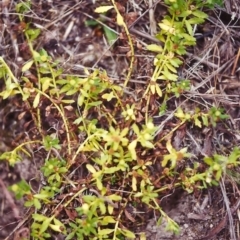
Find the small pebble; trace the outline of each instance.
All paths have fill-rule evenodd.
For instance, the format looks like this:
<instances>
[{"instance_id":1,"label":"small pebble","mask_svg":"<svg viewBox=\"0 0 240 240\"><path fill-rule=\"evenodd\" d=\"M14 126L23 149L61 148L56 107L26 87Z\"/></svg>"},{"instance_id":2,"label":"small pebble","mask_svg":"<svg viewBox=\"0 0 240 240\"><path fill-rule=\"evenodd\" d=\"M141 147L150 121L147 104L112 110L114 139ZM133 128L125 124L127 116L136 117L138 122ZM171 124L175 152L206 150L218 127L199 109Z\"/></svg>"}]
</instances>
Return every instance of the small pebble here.
<instances>
[{"instance_id":1,"label":"small pebble","mask_svg":"<svg viewBox=\"0 0 240 240\"><path fill-rule=\"evenodd\" d=\"M188 224L184 224L184 226L183 224L184 228L188 229L187 228L189 227Z\"/></svg>"}]
</instances>

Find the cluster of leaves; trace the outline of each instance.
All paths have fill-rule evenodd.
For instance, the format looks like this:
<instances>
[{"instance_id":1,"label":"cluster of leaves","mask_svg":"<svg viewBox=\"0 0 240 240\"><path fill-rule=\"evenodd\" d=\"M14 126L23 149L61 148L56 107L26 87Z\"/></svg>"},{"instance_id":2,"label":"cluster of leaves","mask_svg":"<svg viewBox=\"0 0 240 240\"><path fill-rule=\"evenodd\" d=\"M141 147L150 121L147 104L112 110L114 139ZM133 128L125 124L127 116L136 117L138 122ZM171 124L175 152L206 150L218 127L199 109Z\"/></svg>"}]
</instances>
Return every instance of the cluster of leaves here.
<instances>
[{"instance_id":1,"label":"cluster of leaves","mask_svg":"<svg viewBox=\"0 0 240 240\"><path fill-rule=\"evenodd\" d=\"M38 140L25 142L13 150L2 154L0 159L8 159L12 166L21 159L20 151L31 156L23 146L31 144L40 144L40 148L44 148L47 154L41 171L46 182L42 188L36 194L24 180L10 187L17 197L26 199L25 206L34 208L36 212L32 215L31 236L40 240L50 238L52 231L59 232L65 235L67 239L83 239L87 237L91 239L111 239L136 238L136 235L125 226L126 218L132 223L136 222L136 212L145 206L160 213L159 224L164 217L168 224L166 228L178 234L178 225L166 215L159 205L159 196L169 189L181 186L189 192L193 191L196 186L203 188L217 183L226 170L239 165L240 150L236 147L228 157L216 155L204 159L208 167L205 172L199 172L199 163L187 167L180 174L175 171L180 162L191 157L186 148L179 150L174 149L170 140L166 141L165 150L150 157L159 142L155 138L158 129L148 115L144 121L140 121L136 118L142 112L124 93L123 88L111 82L106 72L97 70L90 72L85 69L86 77L68 75L64 76L58 67L58 63L53 61L44 49L37 51L33 50L32 43L39 34L39 30L30 28L28 24L24 24L24 33L33 57L22 68L23 75L20 80L15 77L2 57L0 60L0 78L5 79L5 88L0 94L5 99L18 94L22 94L22 100L26 102L32 111L35 124L42 138ZM149 45L148 50L157 52L154 62L155 68L151 81L145 93L148 99L155 95L162 97L163 91L157 81L161 80L166 83L166 95L173 94L177 97L190 87L190 82L186 80L178 81L177 68L183 63L178 56L186 54L186 47L196 44L193 35L193 25L201 23L208 16L199 9L206 6L211 8L213 1L204 1L166 0L169 12L159 24L161 30L157 35L157 39L164 43L164 47L157 45ZM188 122L194 123L197 127L208 126L209 122L214 126L221 120L227 118L222 109L213 108L208 112L202 112L197 108L194 113L185 112L180 108L175 112L175 117L180 120L179 126ZM51 135L44 135L40 110L43 102L50 102L50 108L57 112L56 116L62 120L62 128ZM79 160L87 173L80 179L73 178L74 173L73 169L78 168ZM155 179L151 171L157 158L161 160L162 170ZM31 4L27 3L17 4L17 12L22 13L29 10ZM97 12L103 12L116 7L114 4L103 8L98 8ZM118 11L117 17L119 25L124 25L124 20ZM28 77L33 71L36 75L35 83ZM68 221L63 221L63 213L69 217ZM130 205L136 210L131 212L127 210ZM177 179L173 186L169 186L173 179ZM24 23L24 17L20 13L20 20ZM67 110L71 112L71 121L67 114ZM142 232L141 239L146 239ZM76 136L83 136L78 138L76 143ZM77 146L73 149L73 143Z\"/></svg>"},{"instance_id":2,"label":"cluster of leaves","mask_svg":"<svg viewBox=\"0 0 240 240\"><path fill-rule=\"evenodd\" d=\"M152 95L156 93L160 96L162 96L162 91L157 83L157 80L162 80L167 82L169 88L171 89L171 81L178 81L177 68L182 64L182 60L180 60L179 55L183 55L186 54L186 47L191 46L196 44L196 40L193 35L194 35L194 25L202 23L207 18L207 14L201 11L205 4L209 4L202 1L188 1L178 0L172 1L166 0L165 2L168 6L169 15L165 15L163 21L159 25L161 31L157 34L156 38L164 44L164 47L154 44L148 45L148 50L158 53L157 54L154 61L155 69L150 83L146 91L151 91Z\"/></svg>"},{"instance_id":3,"label":"cluster of leaves","mask_svg":"<svg viewBox=\"0 0 240 240\"><path fill-rule=\"evenodd\" d=\"M202 128L202 126L209 126L210 124L215 127L217 123L218 122L225 119L228 119L228 115L224 113L224 109L220 108L212 107L210 110L205 113L198 108L196 108L194 112L192 114L188 112L184 113L184 111L180 108L178 108L175 114L175 116L181 120L181 123L184 123L189 121L194 123L194 125L200 128Z\"/></svg>"}]
</instances>

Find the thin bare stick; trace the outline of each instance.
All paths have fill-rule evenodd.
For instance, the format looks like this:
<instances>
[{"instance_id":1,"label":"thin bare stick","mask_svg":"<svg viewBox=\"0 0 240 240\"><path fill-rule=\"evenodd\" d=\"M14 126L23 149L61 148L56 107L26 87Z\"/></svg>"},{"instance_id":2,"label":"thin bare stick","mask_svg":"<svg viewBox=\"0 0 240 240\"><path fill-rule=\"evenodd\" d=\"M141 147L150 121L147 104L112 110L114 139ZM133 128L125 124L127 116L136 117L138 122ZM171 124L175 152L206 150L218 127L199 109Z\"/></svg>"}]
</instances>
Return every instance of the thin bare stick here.
<instances>
[{"instance_id":1,"label":"thin bare stick","mask_svg":"<svg viewBox=\"0 0 240 240\"><path fill-rule=\"evenodd\" d=\"M122 16L119 11L115 2L115 0L111 0L112 3L117 14L117 18L120 19L122 19L122 21L120 21L120 23L124 29L127 36L130 48L131 55L130 64L128 72L126 79L124 83L124 87L126 87L127 86L132 74L133 70L134 62L135 58L134 53L134 49L132 39L130 35L129 29L124 21Z\"/></svg>"},{"instance_id":2,"label":"thin bare stick","mask_svg":"<svg viewBox=\"0 0 240 240\"><path fill-rule=\"evenodd\" d=\"M237 54L237 55L235 59L233 68L231 74L232 75L236 74L235 73L236 68L238 60L239 60L240 54L240 47Z\"/></svg>"},{"instance_id":3,"label":"thin bare stick","mask_svg":"<svg viewBox=\"0 0 240 240\"><path fill-rule=\"evenodd\" d=\"M153 1L154 0L149 0L149 16L150 26L151 36L154 36L156 34L157 30L157 26L156 21L154 17Z\"/></svg>"}]
</instances>

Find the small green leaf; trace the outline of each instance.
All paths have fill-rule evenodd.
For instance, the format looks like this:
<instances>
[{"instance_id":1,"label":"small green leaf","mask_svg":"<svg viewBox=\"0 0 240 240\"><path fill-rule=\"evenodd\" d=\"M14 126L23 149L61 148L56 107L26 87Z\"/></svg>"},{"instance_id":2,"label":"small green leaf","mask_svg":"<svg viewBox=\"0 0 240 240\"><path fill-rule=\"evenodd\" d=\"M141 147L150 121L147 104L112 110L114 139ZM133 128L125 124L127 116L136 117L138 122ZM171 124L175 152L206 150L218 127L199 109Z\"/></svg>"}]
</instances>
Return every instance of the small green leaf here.
<instances>
[{"instance_id":1,"label":"small green leaf","mask_svg":"<svg viewBox=\"0 0 240 240\"><path fill-rule=\"evenodd\" d=\"M141 192L139 192L135 194L134 197L138 198L143 196L143 193Z\"/></svg>"},{"instance_id":2,"label":"small green leaf","mask_svg":"<svg viewBox=\"0 0 240 240\"><path fill-rule=\"evenodd\" d=\"M182 61L181 60L177 58L172 58L174 59L169 59L169 61L172 65L172 66L177 68L178 67L182 64Z\"/></svg>"},{"instance_id":3,"label":"small green leaf","mask_svg":"<svg viewBox=\"0 0 240 240\"><path fill-rule=\"evenodd\" d=\"M79 106L82 106L84 102L84 98L85 100L84 96L79 94L78 97L77 102Z\"/></svg>"},{"instance_id":4,"label":"small green leaf","mask_svg":"<svg viewBox=\"0 0 240 240\"><path fill-rule=\"evenodd\" d=\"M30 69L31 67L34 62L35 61L31 60L27 62L22 68L22 72L24 72Z\"/></svg>"},{"instance_id":5,"label":"small green leaf","mask_svg":"<svg viewBox=\"0 0 240 240\"><path fill-rule=\"evenodd\" d=\"M106 223L114 223L117 221L115 220L114 219L112 216L107 216L105 217L104 217L102 221Z\"/></svg>"},{"instance_id":6,"label":"small green leaf","mask_svg":"<svg viewBox=\"0 0 240 240\"><path fill-rule=\"evenodd\" d=\"M86 166L89 171L89 172L94 173L96 173L96 171L94 167L92 165L88 164Z\"/></svg>"},{"instance_id":7,"label":"small green leaf","mask_svg":"<svg viewBox=\"0 0 240 240\"><path fill-rule=\"evenodd\" d=\"M39 231L40 235L41 234L47 230L53 218L53 217L49 218L48 218L44 220Z\"/></svg>"},{"instance_id":8,"label":"small green leaf","mask_svg":"<svg viewBox=\"0 0 240 240\"><path fill-rule=\"evenodd\" d=\"M135 140L131 142L128 147L129 150L133 159L136 160L137 159L136 150L137 140Z\"/></svg>"},{"instance_id":9,"label":"small green leaf","mask_svg":"<svg viewBox=\"0 0 240 240\"><path fill-rule=\"evenodd\" d=\"M58 226L60 231L58 232L62 232L62 230L60 228L64 229L64 224L60 221L57 219L55 218L53 219L55 226ZM57 231L59 230L54 230Z\"/></svg>"},{"instance_id":10,"label":"small green leaf","mask_svg":"<svg viewBox=\"0 0 240 240\"><path fill-rule=\"evenodd\" d=\"M42 90L44 93L47 89L48 90L49 87L51 83L51 79L47 78L45 79L44 80L42 86Z\"/></svg>"},{"instance_id":11,"label":"small green leaf","mask_svg":"<svg viewBox=\"0 0 240 240\"><path fill-rule=\"evenodd\" d=\"M199 117L194 117L194 124L200 128L202 127L202 123L201 122L198 118Z\"/></svg>"},{"instance_id":12,"label":"small green leaf","mask_svg":"<svg viewBox=\"0 0 240 240\"><path fill-rule=\"evenodd\" d=\"M90 107L95 106L93 107L98 106L102 104L102 101L97 101L89 103L87 109L90 109Z\"/></svg>"},{"instance_id":13,"label":"small green leaf","mask_svg":"<svg viewBox=\"0 0 240 240\"><path fill-rule=\"evenodd\" d=\"M137 191L137 180L135 176L133 176L132 179L132 187L133 191Z\"/></svg>"},{"instance_id":14,"label":"small green leaf","mask_svg":"<svg viewBox=\"0 0 240 240\"><path fill-rule=\"evenodd\" d=\"M163 74L164 75L160 77L157 79L169 80L173 81L177 81L178 77L178 75L170 73L169 71L164 71Z\"/></svg>"},{"instance_id":15,"label":"small green leaf","mask_svg":"<svg viewBox=\"0 0 240 240\"><path fill-rule=\"evenodd\" d=\"M122 197L115 194L111 195L109 195L108 198L114 201L118 201L122 200Z\"/></svg>"},{"instance_id":16,"label":"small green leaf","mask_svg":"<svg viewBox=\"0 0 240 240\"><path fill-rule=\"evenodd\" d=\"M214 163L212 158L210 157L205 157L204 160L204 162L210 166L214 165L212 164Z\"/></svg>"},{"instance_id":17,"label":"small green leaf","mask_svg":"<svg viewBox=\"0 0 240 240\"><path fill-rule=\"evenodd\" d=\"M132 125L133 130L137 136L138 135L139 135L140 132L138 126L135 124Z\"/></svg>"},{"instance_id":18,"label":"small green leaf","mask_svg":"<svg viewBox=\"0 0 240 240\"><path fill-rule=\"evenodd\" d=\"M32 207L34 205L33 202L34 201L25 201L24 204L25 207Z\"/></svg>"},{"instance_id":19,"label":"small green leaf","mask_svg":"<svg viewBox=\"0 0 240 240\"><path fill-rule=\"evenodd\" d=\"M29 0L29 2L27 1L23 1L25 2L21 2L16 5L16 12L21 13L23 13L29 11L31 4Z\"/></svg>"},{"instance_id":20,"label":"small green leaf","mask_svg":"<svg viewBox=\"0 0 240 240\"><path fill-rule=\"evenodd\" d=\"M208 118L207 116L203 115L201 116L204 126L208 126L209 125Z\"/></svg>"},{"instance_id":21,"label":"small green leaf","mask_svg":"<svg viewBox=\"0 0 240 240\"><path fill-rule=\"evenodd\" d=\"M193 29L191 25L188 20L185 20L185 24L188 32L189 34L189 35L193 36Z\"/></svg>"},{"instance_id":22,"label":"small green leaf","mask_svg":"<svg viewBox=\"0 0 240 240\"><path fill-rule=\"evenodd\" d=\"M39 200L35 198L34 197L33 203L34 201L34 207L35 205L36 209L41 209L41 204Z\"/></svg>"},{"instance_id":23,"label":"small green leaf","mask_svg":"<svg viewBox=\"0 0 240 240\"><path fill-rule=\"evenodd\" d=\"M164 30L169 33L175 35L176 33L176 29L173 27L169 25L167 25L163 23L159 23L160 28L163 30Z\"/></svg>"},{"instance_id":24,"label":"small green leaf","mask_svg":"<svg viewBox=\"0 0 240 240\"><path fill-rule=\"evenodd\" d=\"M163 51L163 50L162 46L155 44L149 44L148 46L147 44L147 48L146 46L147 50L155 52L159 52L158 53Z\"/></svg>"},{"instance_id":25,"label":"small green leaf","mask_svg":"<svg viewBox=\"0 0 240 240\"><path fill-rule=\"evenodd\" d=\"M196 17L192 17L192 18L188 20L188 23L193 25L194 24L199 24L204 22L204 20L200 18Z\"/></svg>"},{"instance_id":26,"label":"small green leaf","mask_svg":"<svg viewBox=\"0 0 240 240\"><path fill-rule=\"evenodd\" d=\"M119 26L123 26L124 24L124 20L121 14L117 14L117 23Z\"/></svg>"},{"instance_id":27,"label":"small green leaf","mask_svg":"<svg viewBox=\"0 0 240 240\"><path fill-rule=\"evenodd\" d=\"M48 198L50 196L48 194L40 193L39 194L35 194L34 197L38 199L42 199L43 200Z\"/></svg>"},{"instance_id":28,"label":"small green leaf","mask_svg":"<svg viewBox=\"0 0 240 240\"><path fill-rule=\"evenodd\" d=\"M40 56L40 54L36 51L33 50L33 56L35 60L39 60Z\"/></svg>"},{"instance_id":29,"label":"small green leaf","mask_svg":"<svg viewBox=\"0 0 240 240\"><path fill-rule=\"evenodd\" d=\"M66 92L67 97L68 96L70 96L76 93L77 91L77 89L72 89Z\"/></svg>"},{"instance_id":30,"label":"small green leaf","mask_svg":"<svg viewBox=\"0 0 240 240\"><path fill-rule=\"evenodd\" d=\"M177 73L177 72L176 68L171 65L172 64L166 63L165 66L171 71L175 73Z\"/></svg>"},{"instance_id":31,"label":"small green leaf","mask_svg":"<svg viewBox=\"0 0 240 240\"><path fill-rule=\"evenodd\" d=\"M179 227L177 223L168 217L167 218L167 223L166 230L168 230L174 232L176 234L180 233L179 232Z\"/></svg>"},{"instance_id":32,"label":"small green leaf","mask_svg":"<svg viewBox=\"0 0 240 240\"><path fill-rule=\"evenodd\" d=\"M141 142L142 146L149 148L154 148L154 145L149 141L144 141L146 142Z\"/></svg>"},{"instance_id":33,"label":"small green leaf","mask_svg":"<svg viewBox=\"0 0 240 240\"><path fill-rule=\"evenodd\" d=\"M87 20L83 23L85 23L85 26L89 27L93 26L97 26L99 23L97 21L93 20Z\"/></svg>"},{"instance_id":34,"label":"small green leaf","mask_svg":"<svg viewBox=\"0 0 240 240\"><path fill-rule=\"evenodd\" d=\"M194 37L186 33L181 33L181 36L186 39L185 40L185 42L186 40L185 45L191 45L195 44L196 40Z\"/></svg>"},{"instance_id":35,"label":"small green leaf","mask_svg":"<svg viewBox=\"0 0 240 240\"><path fill-rule=\"evenodd\" d=\"M105 169L104 172L104 173L108 174L112 174L120 170L119 167L109 167Z\"/></svg>"},{"instance_id":36,"label":"small green leaf","mask_svg":"<svg viewBox=\"0 0 240 240\"><path fill-rule=\"evenodd\" d=\"M159 86L158 84L154 87L156 87L156 91L159 97L162 97L162 91Z\"/></svg>"},{"instance_id":37,"label":"small green leaf","mask_svg":"<svg viewBox=\"0 0 240 240\"><path fill-rule=\"evenodd\" d=\"M113 210L114 210L113 206L109 204L107 207L108 211L108 212L111 216L113 214Z\"/></svg>"},{"instance_id":38,"label":"small green leaf","mask_svg":"<svg viewBox=\"0 0 240 240\"><path fill-rule=\"evenodd\" d=\"M32 217L35 221L42 222L47 218L46 216L39 214L32 214Z\"/></svg>"},{"instance_id":39,"label":"small green leaf","mask_svg":"<svg viewBox=\"0 0 240 240\"><path fill-rule=\"evenodd\" d=\"M100 191L101 190L103 189L103 185L100 179L97 178L96 181L97 187Z\"/></svg>"},{"instance_id":40,"label":"small green leaf","mask_svg":"<svg viewBox=\"0 0 240 240\"><path fill-rule=\"evenodd\" d=\"M132 239L136 239L136 237L134 233L126 229L123 229L122 231L124 235L128 238Z\"/></svg>"},{"instance_id":41,"label":"small green leaf","mask_svg":"<svg viewBox=\"0 0 240 240\"><path fill-rule=\"evenodd\" d=\"M50 228L57 232L62 232L61 228L62 230L62 226L60 226L51 224L48 226L52 227Z\"/></svg>"},{"instance_id":42,"label":"small green leaf","mask_svg":"<svg viewBox=\"0 0 240 240\"><path fill-rule=\"evenodd\" d=\"M108 42L111 46L113 43L114 42L117 40L117 34L115 32L108 28L104 26L103 25L104 32L108 41Z\"/></svg>"},{"instance_id":43,"label":"small green leaf","mask_svg":"<svg viewBox=\"0 0 240 240\"><path fill-rule=\"evenodd\" d=\"M187 11L183 11L180 15L177 16L180 17L186 17L190 15L191 15L192 11L190 10L185 10Z\"/></svg>"},{"instance_id":44,"label":"small green leaf","mask_svg":"<svg viewBox=\"0 0 240 240\"><path fill-rule=\"evenodd\" d=\"M75 102L75 100L67 99L62 99L61 102L63 103L70 104Z\"/></svg>"},{"instance_id":45,"label":"small green leaf","mask_svg":"<svg viewBox=\"0 0 240 240\"><path fill-rule=\"evenodd\" d=\"M37 93L37 94L33 102L33 107L35 108L39 105L40 97L40 93Z\"/></svg>"},{"instance_id":46,"label":"small green leaf","mask_svg":"<svg viewBox=\"0 0 240 240\"><path fill-rule=\"evenodd\" d=\"M98 233L100 236L107 235L113 232L115 230L113 229L100 229L98 232Z\"/></svg>"},{"instance_id":47,"label":"small green leaf","mask_svg":"<svg viewBox=\"0 0 240 240\"><path fill-rule=\"evenodd\" d=\"M105 215L106 211L106 208L105 203L101 202L100 201L99 206L100 210L102 215Z\"/></svg>"},{"instance_id":48,"label":"small green leaf","mask_svg":"<svg viewBox=\"0 0 240 240\"><path fill-rule=\"evenodd\" d=\"M75 231L73 232L71 232L66 238L66 240L70 240L73 239L76 233ZM79 233L79 235L80 235L80 234Z\"/></svg>"},{"instance_id":49,"label":"small green leaf","mask_svg":"<svg viewBox=\"0 0 240 240\"><path fill-rule=\"evenodd\" d=\"M99 6L101 7L97 7L95 10L96 13L104 13L108 11L114 7L112 6Z\"/></svg>"},{"instance_id":50,"label":"small green leaf","mask_svg":"<svg viewBox=\"0 0 240 240\"><path fill-rule=\"evenodd\" d=\"M39 29L28 29L24 32L26 32L26 35L27 33L31 41L32 40L33 40L37 38L41 32L41 30Z\"/></svg>"},{"instance_id":51,"label":"small green leaf","mask_svg":"<svg viewBox=\"0 0 240 240\"><path fill-rule=\"evenodd\" d=\"M106 93L102 95L102 98L108 100L106 101L111 101L114 97L115 99L114 93L112 92L108 93Z\"/></svg>"},{"instance_id":52,"label":"small green leaf","mask_svg":"<svg viewBox=\"0 0 240 240\"><path fill-rule=\"evenodd\" d=\"M208 17L209 16L205 13L201 11L197 10L196 10L192 12L193 15L199 18L200 18L204 19Z\"/></svg>"}]
</instances>

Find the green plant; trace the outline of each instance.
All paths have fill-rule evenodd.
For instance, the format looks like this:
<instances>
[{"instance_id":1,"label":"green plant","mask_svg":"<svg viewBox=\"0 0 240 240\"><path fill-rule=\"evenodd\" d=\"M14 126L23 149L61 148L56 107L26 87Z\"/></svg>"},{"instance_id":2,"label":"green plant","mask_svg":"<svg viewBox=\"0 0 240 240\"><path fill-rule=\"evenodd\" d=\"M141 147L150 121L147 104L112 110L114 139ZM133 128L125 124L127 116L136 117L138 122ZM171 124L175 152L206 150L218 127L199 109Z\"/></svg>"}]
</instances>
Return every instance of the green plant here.
<instances>
[{"instance_id":1,"label":"green plant","mask_svg":"<svg viewBox=\"0 0 240 240\"><path fill-rule=\"evenodd\" d=\"M178 55L184 55L186 52L186 47L188 46L195 45L196 41L193 35L193 25L202 23L207 16L205 13L199 10L203 7L204 3L200 4L194 2L196 1L187 1L180 0L176 1L164 1L169 6L168 9L170 15L165 16L161 23L158 24L161 30L157 35L157 39L164 43L164 47L157 45L149 45L147 50L153 51L158 53L154 60L155 70L152 77L151 81L146 91L147 94L150 90L154 94L156 93L160 96L162 96L162 92L157 83L157 80L171 81L175 81L178 79L177 72L177 68L183 63L178 57Z\"/></svg>"},{"instance_id":2,"label":"green plant","mask_svg":"<svg viewBox=\"0 0 240 240\"><path fill-rule=\"evenodd\" d=\"M45 231L49 228L57 232L62 232L60 233L66 234L65 226L56 218L55 217L54 215L50 217L47 217L43 215L39 214L33 214L32 217L34 220L34 222L31 227L32 229L31 237L42 240L46 239L51 237L51 234L50 234Z\"/></svg>"},{"instance_id":3,"label":"green plant","mask_svg":"<svg viewBox=\"0 0 240 240\"><path fill-rule=\"evenodd\" d=\"M188 113L184 113L182 109L180 108L179 107L174 115L182 121L182 123L191 121L197 126L201 128L204 124L204 126L209 126L209 122L211 123L213 127L216 127L216 123L220 121L221 120L228 119L228 115L224 113L224 109L220 108L213 107L206 113L202 112L198 107L197 109L196 107L195 112L191 113L187 112Z\"/></svg>"},{"instance_id":4,"label":"green plant","mask_svg":"<svg viewBox=\"0 0 240 240\"><path fill-rule=\"evenodd\" d=\"M174 94L176 97L180 97L184 92L190 90L190 81L188 80L182 80L179 82L174 82L168 85L170 86L167 86L167 92L170 93L174 93Z\"/></svg>"},{"instance_id":5,"label":"green plant","mask_svg":"<svg viewBox=\"0 0 240 240\"><path fill-rule=\"evenodd\" d=\"M239 149L234 149L229 157L215 155L204 159L207 167L202 171L197 163L187 165L186 161L192 158L186 147L176 150L171 143L171 136L177 129L186 124L192 123L199 128L210 125L215 126L219 120L225 120L227 116L222 109L213 107L208 111L197 108L188 113L179 107L175 113L176 125L158 139L155 135L158 129L154 124L149 107L152 99L163 97L162 105L156 110L162 114L166 113L168 98L173 95L178 98L190 87L190 80L178 80L177 69L183 62L179 56L186 54L186 47L194 45L193 26L203 22L208 16L200 10L204 7L211 7L215 1L204 1L166 0L169 15L165 16L159 26L161 30L157 35L157 39L164 43L164 47L155 44L149 45L147 49L157 53L154 62L155 70L142 99L136 102L124 93L124 88L112 82L105 71L95 70L91 71L85 70L85 76L67 75L62 74L63 70L52 59L44 49L34 51L33 44L40 31L25 24L24 34L32 55L28 62L22 66L22 79L17 79L4 59L0 58L0 76L5 82L5 87L0 94L5 99L17 95L21 95L32 115L38 134L39 139L22 143L12 151L3 153L0 159L7 159L12 166L22 158L20 152L30 155L24 146L34 145L45 151L44 163L41 169L47 184L36 193L23 181L10 187L18 198L22 197L26 199L25 206L32 207L35 211L31 220L31 236L35 239L46 239L51 237L52 231L59 232L65 235L67 239L112 239L137 238L130 225L126 227L127 219L134 219L126 209L130 204L143 209L147 206L150 210L159 212L159 225L163 217L167 223L167 229L177 234L179 230L178 226L161 208L159 200L160 196L165 194L169 189L181 187L191 193L196 188L205 188L212 184L216 184L227 169L239 164ZM128 74L124 84L126 88L131 75L134 59L134 49L130 34L122 16L118 10L116 3L112 1L113 5L97 8L98 13L105 12L113 8L116 12L118 24L123 27L127 35L132 54ZM39 110L52 114L61 123L59 128L50 127L53 133L48 134L43 123L44 117ZM27 2L16 5L19 14L29 10L31 4ZM155 179L151 170L158 162L162 169ZM25 73L29 71L35 74L34 83ZM81 167L84 173L80 176L75 177L75 172ZM177 172L178 166L184 162L184 168L181 172ZM20 21L25 22L24 16L20 14ZM157 154L155 151L161 143L161 147ZM67 220L61 216L68 216ZM43 109L44 103L47 107Z\"/></svg>"},{"instance_id":6,"label":"green plant","mask_svg":"<svg viewBox=\"0 0 240 240\"><path fill-rule=\"evenodd\" d=\"M165 15L162 21L158 24L160 28L160 32L157 33L156 38L164 45L152 44L148 45L147 49L156 53L157 54L154 59L154 63L155 69L144 95L148 96L147 107L148 110L151 96L156 94L161 98L163 94L163 86L167 87L166 94L171 92L175 94L178 98L182 92L189 89L189 80L181 79L178 83L174 83L178 80L177 68L182 64L181 55L186 55L186 49L188 46L192 46L196 44L196 40L193 35L194 25L203 23L208 15L201 10L205 7L212 8L215 4L219 4L223 1L209 1L187 0L189 1L181 0L164 0L168 7L169 15ZM147 122L148 115L146 115L145 117Z\"/></svg>"},{"instance_id":7,"label":"green plant","mask_svg":"<svg viewBox=\"0 0 240 240\"><path fill-rule=\"evenodd\" d=\"M110 46L117 40L117 34L110 28L106 25L101 22L104 22L104 20L101 20L101 18L100 19L101 21L100 22L97 18L97 20L86 20L85 25L88 26L99 28L100 28L100 25L102 25L102 27L104 34L105 35L108 42Z\"/></svg>"},{"instance_id":8,"label":"green plant","mask_svg":"<svg viewBox=\"0 0 240 240\"><path fill-rule=\"evenodd\" d=\"M237 147L235 147L232 151L229 156L217 155L219 154L214 154L213 157L206 157L205 156L204 161L209 167L206 173L207 176L206 181L207 183L211 184L218 185L220 178L224 175L225 175L227 170L230 169L231 169L239 165L240 164L239 160L240 154L240 149Z\"/></svg>"}]
</instances>

